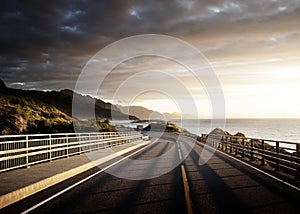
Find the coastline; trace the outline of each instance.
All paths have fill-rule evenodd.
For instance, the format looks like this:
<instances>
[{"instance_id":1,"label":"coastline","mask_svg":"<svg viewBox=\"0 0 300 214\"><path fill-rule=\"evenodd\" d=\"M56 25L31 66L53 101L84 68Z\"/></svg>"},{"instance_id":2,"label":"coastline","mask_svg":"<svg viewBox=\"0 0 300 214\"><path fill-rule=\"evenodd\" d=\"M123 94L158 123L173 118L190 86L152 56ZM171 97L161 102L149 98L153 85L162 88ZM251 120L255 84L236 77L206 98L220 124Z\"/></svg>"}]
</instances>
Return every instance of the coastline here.
<instances>
[{"instance_id":1,"label":"coastline","mask_svg":"<svg viewBox=\"0 0 300 214\"><path fill-rule=\"evenodd\" d=\"M300 143L300 119L227 119L224 127L215 127L211 126L211 120L207 119L199 119L200 123L201 124L197 125L197 120L193 119L186 119L182 125L181 120L171 120L167 121L177 125L185 129L194 134L198 134L198 135L210 133L213 129L218 128L222 128L230 133L234 134L238 132L244 133L247 137L265 139L284 141L292 142L296 142ZM143 127L147 126L150 123L145 121L136 123L132 123L133 120L120 120L116 121L111 121L116 125L121 125L128 126L135 129L137 125L143 125Z\"/></svg>"}]
</instances>

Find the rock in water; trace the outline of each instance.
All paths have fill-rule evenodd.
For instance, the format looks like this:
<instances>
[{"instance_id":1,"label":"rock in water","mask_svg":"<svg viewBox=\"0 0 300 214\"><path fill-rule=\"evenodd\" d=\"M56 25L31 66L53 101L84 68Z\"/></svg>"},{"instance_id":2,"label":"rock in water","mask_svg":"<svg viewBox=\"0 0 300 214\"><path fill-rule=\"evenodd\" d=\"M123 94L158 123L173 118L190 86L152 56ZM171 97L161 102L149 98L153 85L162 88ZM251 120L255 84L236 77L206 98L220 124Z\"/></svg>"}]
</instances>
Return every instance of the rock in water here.
<instances>
[{"instance_id":1,"label":"rock in water","mask_svg":"<svg viewBox=\"0 0 300 214\"><path fill-rule=\"evenodd\" d=\"M210 132L209 135L218 135L223 136L225 132L221 129L220 128L216 128Z\"/></svg>"}]
</instances>

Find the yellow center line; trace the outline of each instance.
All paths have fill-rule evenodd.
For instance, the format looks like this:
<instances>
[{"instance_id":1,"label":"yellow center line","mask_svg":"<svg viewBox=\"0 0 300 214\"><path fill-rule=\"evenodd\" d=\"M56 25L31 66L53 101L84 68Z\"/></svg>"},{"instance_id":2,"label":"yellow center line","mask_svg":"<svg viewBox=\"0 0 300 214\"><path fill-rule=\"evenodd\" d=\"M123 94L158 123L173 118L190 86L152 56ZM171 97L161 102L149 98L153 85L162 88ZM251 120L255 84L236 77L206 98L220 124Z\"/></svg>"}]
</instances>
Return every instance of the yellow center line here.
<instances>
[{"instance_id":1,"label":"yellow center line","mask_svg":"<svg viewBox=\"0 0 300 214\"><path fill-rule=\"evenodd\" d=\"M180 149L178 149L178 150L180 161L182 160L182 157Z\"/></svg>"},{"instance_id":2,"label":"yellow center line","mask_svg":"<svg viewBox=\"0 0 300 214\"><path fill-rule=\"evenodd\" d=\"M186 203L187 209L188 214L192 214L193 212L192 208L192 204L190 196L190 192L187 178L185 167L183 163L181 165L181 171L183 184L185 196ZM182 156L179 144L178 143L178 148L179 156L180 160L182 160Z\"/></svg>"}]
</instances>

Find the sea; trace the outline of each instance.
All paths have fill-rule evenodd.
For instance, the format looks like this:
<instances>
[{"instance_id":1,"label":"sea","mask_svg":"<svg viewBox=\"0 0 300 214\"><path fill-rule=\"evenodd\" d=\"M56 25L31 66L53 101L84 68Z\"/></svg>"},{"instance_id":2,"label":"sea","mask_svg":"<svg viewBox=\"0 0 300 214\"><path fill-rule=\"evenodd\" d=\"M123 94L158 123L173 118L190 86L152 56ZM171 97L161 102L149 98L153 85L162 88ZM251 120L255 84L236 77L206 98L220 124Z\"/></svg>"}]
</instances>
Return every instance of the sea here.
<instances>
[{"instance_id":1,"label":"sea","mask_svg":"<svg viewBox=\"0 0 300 214\"><path fill-rule=\"evenodd\" d=\"M183 120L171 120L170 122L174 123L197 135L206 134L210 132L215 128L220 128L227 131L232 134L236 134L238 132L244 133L246 137L257 138L261 139L274 140L300 143L300 119L236 119L216 120L202 119L198 120L192 119L185 119ZM149 124L147 122L143 123L132 123L132 121L111 121L116 125L122 125L131 127L135 127L138 125L143 125L143 128Z\"/></svg>"},{"instance_id":2,"label":"sea","mask_svg":"<svg viewBox=\"0 0 300 214\"><path fill-rule=\"evenodd\" d=\"M259 138L272 140L276 140L292 142L296 142L300 143L300 119L227 119L223 122L219 121L214 122L210 120L186 120L182 122L178 120L170 121L178 125L182 124L184 128L196 134L197 132L207 134L215 128L220 128L232 134L236 134L238 132L244 133L246 137Z\"/></svg>"}]
</instances>

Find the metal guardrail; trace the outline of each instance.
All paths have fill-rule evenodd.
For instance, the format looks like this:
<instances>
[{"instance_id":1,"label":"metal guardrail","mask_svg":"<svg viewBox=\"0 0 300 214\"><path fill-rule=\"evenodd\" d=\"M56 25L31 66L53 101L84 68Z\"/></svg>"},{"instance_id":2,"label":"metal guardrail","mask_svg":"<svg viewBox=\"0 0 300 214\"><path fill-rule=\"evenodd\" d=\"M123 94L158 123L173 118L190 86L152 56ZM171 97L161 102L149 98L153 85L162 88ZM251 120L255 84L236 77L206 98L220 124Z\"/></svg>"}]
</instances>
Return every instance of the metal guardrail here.
<instances>
[{"instance_id":1,"label":"metal guardrail","mask_svg":"<svg viewBox=\"0 0 300 214\"><path fill-rule=\"evenodd\" d=\"M237 155L248 158L252 161L259 160L262 166L267 163L273 167L277 170L285 170L291 173L298 179L300 178L300 143L298 143L283 141L263 139L237 136L216 135L208 134L202 134L201 140L212 146L225 151Z\"/></svg>"},{"instance_id":2,"label":"metal guardrail","mask_svg":"<svg viewBox=\"0 0 300 214\"><path fill-rule=\"evenodd\" d=\"M141 140L143 135L138 132L105 132L101 133L76 133L54 134L44 134L22 135L0 135L0 172L2 172L21 167L29 167L31 165L60 158L104 148L112 146L131 142Z\"/></svg>"}]
</instances>

